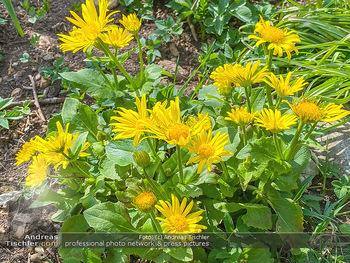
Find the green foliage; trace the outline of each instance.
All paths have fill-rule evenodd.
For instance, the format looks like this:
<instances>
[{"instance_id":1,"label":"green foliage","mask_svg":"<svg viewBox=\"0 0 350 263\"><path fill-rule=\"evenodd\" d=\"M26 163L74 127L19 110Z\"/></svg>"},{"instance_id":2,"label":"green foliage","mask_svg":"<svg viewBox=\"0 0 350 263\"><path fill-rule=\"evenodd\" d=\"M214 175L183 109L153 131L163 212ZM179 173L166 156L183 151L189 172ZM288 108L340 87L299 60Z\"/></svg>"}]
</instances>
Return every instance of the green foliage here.
<instances>
[{"instance_id":1,"label":"green foliage","mask_svg":"<svg viewBox=\"0 0 350 263\"><path fill-rule=\"evenodd\" d=\"M5 7L9 13L12 20L17 30L17 31L21 37L24 37L24 35L18 20L13 7L11 0L2 0L3 3Z\"/></svg>"},{"instance_id":2,"label":"green foliage","mask_svg":"<svg viewBox=\"0 0 350 263\"><path fill-rule=\"evenodd\" d=\"M58 80L61 80L62 86L66 88L68 88L69 84L69 82L61 77L60 73L61 74L68 71L69 68L67 67L63 67L64 61L64 57L60 57L53 63L53 67L43 67L39 69L39 72L43 72L44 74L44 78L51 78L51 84Z\"/></svg>"},{"instance_id":3,"label":"green foliage","mask_svg":"<svg viewBox=\"0 0 350 263\"><path fill-rule=\"evenodd\" d=\"M172 17L168 17L167 20L159 20L155 21L155 25L156 25L158 29L154 31L154 33L160 36L163 41L168 42L169 42L171 35L181 35L183 31L182 27L182 23L175 23L175 22Z\"/></svg>"},{"instance_id":4,"label":"green foliage","mask_svg":"<svg viewBox=\"0 0 350 263\"><path fill-rule=\"evenodd\" d=\"M76 13L78 13L82 11L82 7L80 2L75 2L71 4L71 6L70 10Z\"/></svg>"},{"instance_id":5,"label":"green foliage","mask_svg":"<svg viewBox=\"0 0 350 263\"><path fill-rule=\"evenodd\" d=\"M31 23L35 24L38 18L40 20L45 18L49 10L49 1L45 0L43 0L42 7L36 10L34 6L30 6L30 4L28 0L26 0L20 4L26 10L29 17L28 20Z\"/></svg>"},{"instance_id":6,"label":"green foliage","mask_svg":"<svg viewBox=\"0 0 350 263\"><path fill-rule=\"evenodd\" d=\"M39 45L40 35L33 35L30 40L30 44L35 45Z\"/></svg>"},{"instance_id":7,"label":"green foliage","mask_svg":"<svg viewBox=\"0 0 350 263\"><path fill-rule=\"evenodd\" d=\"M350 183L349 178L347 175L343 174L340 178L340 180L338 180L332 181L332 185L334 186L334 191L337 197L340 199L346 196L346 195L349 191L350 187Z\"/></svg>"},{"instance_id":8,"label":"green foliage","mask_svg":"<svg viewBox=\"0 0 350 263\"><path fill-rule=\"evenodd\" d=\"M0 97L0 126L5 127L3 128L9 129L9 124L8 120L17 120L22 118L30 114L30 109L29 107L30 101L26 101L23 105L23 107L17 106L12 109L14 110L9 110L8 112L5 108L9 106L12 102L14 98L6 98L4 99Z\"/></svg>"},{"instance_id":9,"label":"green foliage","mask_svg":"<svg viewBox=\"0 0 350 263\"><path fill-rule=\"evenodd\" d=\"M28 63L29 61L29 54L27 53L23 53L22 58L20 58L20 61L23 63Z\"/></svg>"}]
</instances>

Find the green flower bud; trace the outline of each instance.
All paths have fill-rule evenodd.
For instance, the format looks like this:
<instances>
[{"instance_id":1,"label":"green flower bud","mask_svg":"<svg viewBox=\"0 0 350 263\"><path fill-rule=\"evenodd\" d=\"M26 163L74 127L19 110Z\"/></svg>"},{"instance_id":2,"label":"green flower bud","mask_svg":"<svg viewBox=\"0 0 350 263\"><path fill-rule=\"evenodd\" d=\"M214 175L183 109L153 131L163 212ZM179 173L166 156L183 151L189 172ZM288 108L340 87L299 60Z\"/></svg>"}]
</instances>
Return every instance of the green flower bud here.
<instances>
[{"instance_id":1,"label":"green flower bud","mask_svg":"<svg viewBox=\"0 0 350 263\"><path fill-rule=\"evenodd\" d=\"M133 158L136 164L143 168L146 168L150 163L150 157L148 153L144 151L142 152L133 152Z\"/></svg>"}]
</instances>

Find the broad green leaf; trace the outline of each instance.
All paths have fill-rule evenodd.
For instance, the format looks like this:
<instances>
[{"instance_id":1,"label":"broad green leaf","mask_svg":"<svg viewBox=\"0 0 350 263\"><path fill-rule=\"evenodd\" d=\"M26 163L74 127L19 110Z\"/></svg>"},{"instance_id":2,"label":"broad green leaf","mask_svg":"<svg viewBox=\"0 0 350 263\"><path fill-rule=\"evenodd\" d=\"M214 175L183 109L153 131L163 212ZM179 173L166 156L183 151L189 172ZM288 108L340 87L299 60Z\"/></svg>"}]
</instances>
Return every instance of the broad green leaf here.
<instances>
[{"instance_id":1,"label":"broad green leaf","mask_svg":"<svg viewBox=\"0 0 350 263\"><path fill-rule=\"evenodd\" d=\"M254 112L255 111L259 111L259 112L263 109L265 101L265 89L263 88L254 88L252 89L251 98L251 106Z\"/></svg>"},{"instance_id":2,"label":"broad green leaf","mask_svg":"<svg viewBox=\"0 0 350 263\"><path fill-rule=\"evenodd\" d=\"M121 250L122 249L116 248L110 248L108 249L107 250L107 257L101 262L106 263L117 263L115 262L122 263L127 263L128 261L128 256L124 254Z\"/></svg>"},{"instance_id":3,"label":"broad green leaf","mask_svg":"<svg viewBox=\"0 0 350 263\"><path fill-rule=\"evenodd\" d=\"M129 139L123 139L121 140L114 140L111 142L106 146L106 150L107 158L117 164L121 166L125 166L130 164L132 163L136 164L133 159L133 153L134 151L143 152L141 151L151 152L148 145L144 140L143 142L138 144L136 148L133 145L133 140Z\"/></svg>"},{"instance_id":4,"label":"broad green leaf","mask_svg":"<svg viewBox=\"0 0 350 263\"><path fill-rule=\"evenodd\" d=\"M102 175L107 178L112 179L120 180L120 177L117 171L115 162L114 162L107 158L103 158L99 167L99 169Z\"/></svg>"},{"instance_id":5,"label":"broad green leaf","mask_svg":"<svg viewBox=\"0 0 350 263\"><path fill-rule=\"evenodd\" d=\"M84 217L89 225L94 228L98 232L133 232L137 230L131 225L130 219L124 206L120 203L113 203L107 202L109 203L104 203L96 205L84 211Z\"/></svg>"},{"instance_id":6,"label":"broad green leaf","mask_svg":"<svg viewBox=\"0 0 350 263\"><path fill-rule=\"evenodd\" d=\"M9 123L7 119L6 119L2 116L0 116L0 126L5 127L3 128L9 129Z\"/></svg>"},{"instance_id":7,"label":"broad green leaf","mask_svg":"<svg viewBox=\"0 0 350 263\"><path fill-rule=\"evenodd\" d=\"M247 213L241 217L243 221L247 226L251 226L256 228L265 229L272 229L272 216L270 208L266 206L258 204L242 203L230 203L222 202L214 204L214 207L218 210L225 213L236 212L242 209L246 209Z\"/></svg>"},{"instance_id":8,"label":"broad green leaf","mask_svg":"<svg viewBox=\"0 0 350 263\"><path fill-rule=\"evenodd\" d=\"M191 248L167 248L163 250L176 259L182 262L188 262L193 260L193 252Z\"/></svg>"},{"instance_id":9,"label":"broad green leaf","mask_svg":"<svg viewBox=\"0 0 350 263\"><path fill-rule=\"evenodd\" d=\"M5 108L9 105L11 104L14 99L13 97L9 98L2 99L0 96L0 110L4 109Z\"/></svg>"},{"instance_id":10,"label":"broad green leaf","mask_svg":"<svg viewBox=\"0 0 350 263\"><path fill-rule=\"evenodd\" d=\"M260 263L264 262L269 263L274 263L274 259L273 259L270 251L269 248L248 248L246 249L245 249L241 256L241 259L248 263Z\"/></svg>"},{"instance_id":11,"label":"broad green leaf","mask_svg":"<svg viewBox=\"0 0 350 263\"><path fill-rule=\"evenodd\" d=\"M115 88L110 86L110 85L105 79L98 71L90 69L83 69L77 72L67 72L59 73L62 78L75 83L80 84L83 92L86 92L93 96L109 99L117 98L122 96L125 94L119 90L115 90ZM121 76L118 76L119 85L121 89L125 89L125 77ZM115 84L114 79L112 75L106 74L107 77L112 86Z\"/></svg>"},{"instance_id":12,"label":"broad green leaf","mask_svg":"<svg viewBox=\"0 0 350 263\"><path fill-rule=\"evenodd\" d=\"M280 193L276 190L271 187L268 191L267 195L269 199L270 204L277 214L278 216L277 224L278 224L277 228L278 232L303 232L303 213L301 207L291 199L281 197Z\"/></svg>"},{"instance_id":13,"label":"broad green leaf","mask_svg":"<svg viewBox=\"0 0 350 263\"><path fill-rule=\"evenodd\" d=\"M82 104L76 99L71 98L67 98L63 106L61 115L63 120L65 124L70 123L70 129L76 131L82 132L89 131L88 141L91 142L97 141L97 136L98 128L97 130L98 123L98 119L97 115L89 106Z\"/></svg>"},{"instance_id":14,"label":"broad green leaf","mask_svg":"<svg viewBox=\"0 0 350 263\"><path fill-rule=\"evenodd\" d=\"M233 232L235 229L234 225L233 220L229 213L226 212L224 215L224 220L225 232Z\"/></svg>"}]
</instances>

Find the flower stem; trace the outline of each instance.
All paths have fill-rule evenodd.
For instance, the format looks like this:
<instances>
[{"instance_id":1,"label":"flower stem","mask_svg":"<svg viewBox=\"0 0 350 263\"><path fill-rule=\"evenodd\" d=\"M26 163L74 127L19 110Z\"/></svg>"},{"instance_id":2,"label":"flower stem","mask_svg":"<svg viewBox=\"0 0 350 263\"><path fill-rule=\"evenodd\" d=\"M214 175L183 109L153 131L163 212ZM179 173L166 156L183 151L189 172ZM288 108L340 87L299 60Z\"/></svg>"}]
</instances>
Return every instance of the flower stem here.
<instances>
[{"instance_id":1,"label":"flower stem","mask_svg":"<svg viewBox=\"0 0 350 263\"><path fill-rule=\"evenodd\" d=\"M271 109L273 106L273 102L271 92L271 87L267 84L265 82L266 95L268 100L268 104ZM270 49L268 55L268 57L266 61L266 65L268 69L268 71L271 71L272 61L273 54L273 50L271 49Z\"/></svg>"},{"instance_id":2,"label":"flower stem","mask_svg":"<svg viewBox=\"0 0 350 263\"><path fill-rule=\"evenodd\" d=\"M279 99L275 106L275 109L279 109L278 108L282 101L282 98L279 98Z\"/></svg>"},{"instance_id":3,"label":"flower stem","mask_svg":"<svg viewBox=\"0 0 350 263\"><path fill-rule=\"evenodd\" d=\"M156 219L154 211L153 211L149 213L152 220L156 228L157 233L161 233L163 232L158 220Z\"/></svg>"},{"instance_id":4,"label":"flower stem","mask_svg":"<svg viewBox=\"0 0 350 263\"><path fill-rule=\"evenodd\" d=\"M146 138L147 142L148 142L149 146L151 149L152 153L157 160L158 162L159 160L159 167L161 172L164 177L166 177L166 175L163 167L162 162L160 158L157 154L149 138Z\"/></svg>"},{"instance_id":5,"label":"flower stem","mask_svg":"<svg viewBox=\"0 0 350 263\"><path fill-rule=\"evenodd\" d=\"M153 190L158 200L167 200L167 199L156 185L152 178L150 178L150 177L147 173L145 168L143 168L143 170L145 177Z\"/></svg>"},{"instance_id":6,"label":"flower stem","mask_svg":"<svg viewBox=\"0 0 350 263\"><path fill-rule=\"evenodd\" d=\"M286 159L289 163L292 160L295 155L295 151L296 145L300 136L302 130L305 124L304 122L300 121L299 125L291 143L289 148L290 148L289 152Z\"/></svg>"},{"instance_id":7,"label":"flower stem","mask_svg":"<svg viewBox=\"0 0 350 263\"><path fill-rule=\"evenodd\" d=\"M140 39L138 33L137 34L136 32L135 37L137 41L139 54L140 66L141 81L139 82L141 83L143 82L144 72L144 68L143 64L144 64L142 53L142 49Z\"/></svg>"},{"instance_id":8,"label":"flower stem","mask_svg":"<svg viewBox=\"0 0 350 263\"><path fill-rule=\"evenodd\" d=\"M240 126L242 130L243 138L244 147L246 144L247 146L247 138L246 127L244 126Z\"/></svg>"},{"instance_id":9,"label":"flower stem","mask_svg":"<svg viewBox=\"0 0 350 263\"><path fill-rule=\"evenodd\" d=\"M221 167L222 165L223 173L223 179L226 183L228 181L229 177L228 171L226 166L224 162L222 161L220 161Z\"/></svg>"},{"instance_id":10,"label":"flower stem","mask_svg":"<svg viewBox=\"0 0 350 263\"><path fill-rule=\"evenodd\" d=\"M278 141L277 134L275 133L273 133L273 137L276 149L277 149L278 154L280 158L280 159L284 160L284 157L280 147L280 145Z\"/></svg>"},{"instance_id":11,"label":"flower stem","mask_svg":"<svg viewBox=\"0 0 350 263\"><path fill-rule=\"evenodd\" d=\"M244 87L246 98L248 110L249 113L251 113L252 109L251 110L251 105L250 98L249 89L251 89L251 87L247 88L249 87Z\"/></svg>"},{"instance_id":12,"label":"flower stem","mask_svg":"<svg viewBox=\"0 0 350 263\"><path fill-rule=\"evenodd\" d=\"M98 43L102 49L105 54L111 58L118 68L126 78L132 86L135 91L139 90L135 83L131 77L126 71L122 65L118 60L116 56L110 51L108 45L107 45L98 37L97 39Z\"/></svg>"},{"instance_id":13,"label":"flower stem","mask_svg":"<svg viewBox=\"0 0 350 263\"><path fill-rule=\"evenodd\" d=\"M178 160L179 173L180 177L180 181L179 183L183 184L184 180L183 168L182 163L181 149L180 146L176 145L176 148Z\"/></svg>"},{"instance_id":14,"label":"flower stem","mask_svg":"<svg viewBox=\"0 0 350 263\"><path fill-rule=\"evenodd\" d=\"M73 166L79 170L79 171L84 177L89 178L93 178L93 176L87 173L83 170L81 169L79 165L78 165L74 162L72 162Z\"/></svg>"},{"instance_id":15,"label":"flower stem","mask_svg":"<svg viewBox=\"0 0 350 263\"><path fill-rule=\"evenodd\" d=\"M99 72L106 81L111 88L113 89L114 87L106 75L97 63L91 59L91 54L90 56L87 52L85 53L86 55L91 61L94 66Z\"/></svg>"}]
</instances>

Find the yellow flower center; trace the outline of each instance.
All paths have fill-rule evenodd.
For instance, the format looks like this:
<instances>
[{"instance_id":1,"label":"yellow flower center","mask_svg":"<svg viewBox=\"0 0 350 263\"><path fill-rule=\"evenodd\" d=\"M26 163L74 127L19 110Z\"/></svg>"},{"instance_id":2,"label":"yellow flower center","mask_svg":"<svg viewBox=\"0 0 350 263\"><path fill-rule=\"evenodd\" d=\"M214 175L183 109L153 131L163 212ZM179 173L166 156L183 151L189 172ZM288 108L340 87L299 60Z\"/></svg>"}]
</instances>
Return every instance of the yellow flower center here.
<instances>
[{"instance_id":1,"label":"yellow flower center","mask_svg":"<svg viewBox=\"0 0 350 263\"><path fill-rule=\"evenodd\" d=\"M144 209L147 209L155 204L155 200L154 195L152 192L146 192L138 195L135 199L135 201L136 205Z\"/></svg>"},{"instance_id":2,"label":"yellow flower center","mask_svg":"<svg viewBox=\"0 0 350 263\"><path fill-rule=\"evenodd\" d=\"M179 141L179 140L181 137L186 138L190 135L190 129L187 125L183 124L175 124L175 125L170 126L168 136L170 140L174 140Z\"/></svg>"},{"instance_id":3,"label":"yellow flower center","mask_svg":"<svg viewBox=\"0 0 350 263\"><path fill-rule=\"evenodd\" d=\"M310 100L305 100L298 102L295 108L295 114L300 117L303 121L310 122L314 122L321 118L323 114L322 111L319 106L318 107L315 103L308 101Z\"/></svg>"},{"instance_id":4,"label":"yellow flower center","mask_svg":"<svg viewBox=\"0 0 350 263\"><path fill-rule=\"evenodd\" d=\"M268 26L270 27L263 28L260 33L262 38L266 40L267 42L276 43L281 43L284 39L284 32L283 30L273 26Z\"/></svg>"},{"instance_id":5,"label":"yellow flower center","mask_svg":"<svg viewBox=\"0 0 350 263\"><path fill-rule=\"evenodd\" d=\"M175 214L177 215L173 215L168 218L170 223L172 226L176 231L177 232L184 232L188 229L188 225L187 221L185 217L179 214Z\"/></svg>"},{"instance_id":6,"label":"yellow flower center","mask_svg":"<svg viewBox=\"0 0 350 263\"><path fill-rule=\"evenodd\" d=\"M198 154L205 157L206 158L208 158L214 155L215 151L215 148L212 146L208 144L203 144L199 147L198 152Z\"/></svg>"}]
</instances>

